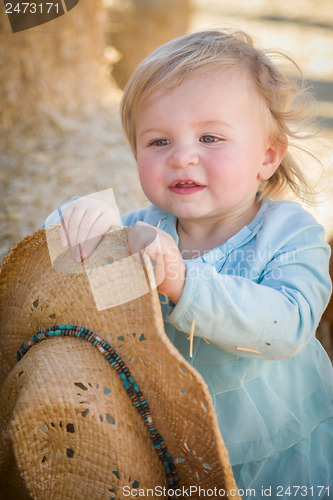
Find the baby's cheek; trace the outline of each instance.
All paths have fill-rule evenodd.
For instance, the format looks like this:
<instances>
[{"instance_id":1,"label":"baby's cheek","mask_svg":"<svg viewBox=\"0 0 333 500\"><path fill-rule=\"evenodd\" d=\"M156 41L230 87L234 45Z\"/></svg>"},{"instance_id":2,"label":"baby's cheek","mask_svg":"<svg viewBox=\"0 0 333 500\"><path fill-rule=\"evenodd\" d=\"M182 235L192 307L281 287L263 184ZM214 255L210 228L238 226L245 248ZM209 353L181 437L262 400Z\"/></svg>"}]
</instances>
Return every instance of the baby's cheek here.
<instances>
[{"instance_id":1,"label":"baby's cheek","mask_svg":"<svg viewBox=\"0 0 333 500\"><path fill-rule=\"evenodd\" d=\"M140 183L143 190L148 199L152 199L151 198L161 185L161 179L159 179L158 173L148 161L144 163L138 164L138 171Z\"/></svg>"}]
</instances>

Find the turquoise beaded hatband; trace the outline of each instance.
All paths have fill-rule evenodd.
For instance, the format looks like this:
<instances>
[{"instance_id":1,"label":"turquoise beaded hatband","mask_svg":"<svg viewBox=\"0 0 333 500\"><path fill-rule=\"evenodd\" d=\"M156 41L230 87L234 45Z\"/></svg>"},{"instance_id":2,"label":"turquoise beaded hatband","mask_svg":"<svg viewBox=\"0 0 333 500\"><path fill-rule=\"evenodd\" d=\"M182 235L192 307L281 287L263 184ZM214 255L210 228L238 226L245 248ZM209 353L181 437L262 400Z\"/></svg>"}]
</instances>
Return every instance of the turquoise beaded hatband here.
<instances>
[{"instance_id":1,"label":"turquoise beaded hatband","mask_svg":"<svg viewBox=\"0 0 333 500\"><path fill-rule=\"evenodd\" d=\"M178 486L179 480L173 458L170 454L161 435L157 431L150 413L148 404L125 363L108 342L88 329L74 325L62 325L43 329L35 334L26 342L21 345L17 353L17 361L20 361L32 346L44 340L57 336L69 336L84 339L88 341L97 348L119 375L122 380L125 389L133 405L141 416L148 430L155 450L163 466L166 476L168 488L175 490ZM168 496L168 500L173 500L175 497Z\"/></svg>"}]
</instances>

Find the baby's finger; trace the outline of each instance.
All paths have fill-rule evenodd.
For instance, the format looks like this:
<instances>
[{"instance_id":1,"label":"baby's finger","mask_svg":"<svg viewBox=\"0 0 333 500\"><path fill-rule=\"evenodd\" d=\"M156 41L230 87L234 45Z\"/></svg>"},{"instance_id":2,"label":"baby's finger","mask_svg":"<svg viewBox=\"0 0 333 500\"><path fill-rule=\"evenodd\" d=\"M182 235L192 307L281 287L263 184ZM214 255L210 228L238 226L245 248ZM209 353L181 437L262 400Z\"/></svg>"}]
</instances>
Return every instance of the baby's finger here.
<instances>
[{"instance_id":1,"label":"baby's finger","mask_svg":"<svg viewBox=\"0 0 333 500\"><path fill-rule=\"evenodd\" d=\"M80 253L80 259L84 259L89 257L93 252L96 248L104 236L102 235L91 238L90 238L83 243L76 245L79 247ZM78 250L77 249L75 254L77 257L78 253Z\"/></svg>"},{"instance_id":2,"label":"baby's finger","mask_svg":"<svg viewBox=\"0 0 333 500\"><path fill-rule=\"evenodd\" d=\"M158 287L164 280L166 275L165 268L165 262L163 257L162 248L158 245L154 245L154 247L150 247L148 250L146 249L143 251L149 255L152 260L156 285Z\"/></svg>"},{"instance_id":3,"label":"baby's finger","mask_svg":"<svg viewBox=\"0 0 333 500\"><path fill-rule=\"evenodd\" d=\"M111 227L114 223L111 213L107 212L103 212L97 217L95 221L91 225L92 216L89 221L85 221L86 217L82 220L81 225L79 237L79 242L83 241L81 242L82 253L82 257L87 258L95 249L103 237Z\"/></svg>"},{"instance_id":4,"label":"baby's finger","mask_svg":"<svg viewBox=\"0 0 333 500\"><path fill-rule=\"evenodd\" d=\"M137 255L141 252L149 256L153 264L156 284L157 286L162 283L165 277L165 273L163 253L162 247L158 232L153 226L140 222L139 222L129 231L128 238L128 243L131 254Z\"/></svg>"},{"instance_id":5,"label":"baby's finger","mask_svg":"<svg viewBox=\"0 0 333 500\"><path fill-rule=\"evenodd\" d=\"M61 245L64 247L68 247L69 245L68 228L67 230L68 222L74 210L74 206L70 205L66 208L64 215L59 208L58 211L61 219L61 223L62 225L60 235Z\"/></svg>"},{"instance_id":6,"label":"baby's finger","mask_svg":"<svg viewBox=\"0 0 333 500\"><path fill-rule=\"evenodd\" d=\"M81 262L80 250L78 247L79 239L78 241L81 223L87 211L83 205L79 206L74 202L72 206L67 209L62 219L62 224L61 239L63 246L69 247L71 256L75 262Z\"/></svg>"},{"instance_id":7,"label":"baby's finger","mask_svg":"<svg viewBox=\"0 0 333 500\"><path fill-rule=\"evenodd\" d=\"M96 210L88 210L83 213L81 211L77 219L75 217L75 211L71 218L69 234L70 238L71 256L75 261L79 262L90 255L99 243L103 235L110 227L110 222L106 223L103 214L100 209ZM100 218L102 218L103 223L99 223Z\"/></svg>"},{"instance_id":8,"label":"baby's finger","mask_svg":"<svg viewBox=\"0 0 333 500\"><path fill-rule=\"evenodd\" d=\"M157 235L157 230L152 226L143 222L137 222L130 230L128 234L128 244L130 253L134 254L142 250L146 249L149 245L153 244L156 239ZM150 248L151 252L152 252L153 247Z\"/></svg>"},{"instance_id":9,"label":"baby's finger","mask_svg":"<svg viewBox=\"0 0 333 500\"><path fill-rule=\"evenodd\" d=\"M79 243L83 243L81 242L84 241L84 237L87 232L85 225L82 226L82 222L88 210L84 207L75 207L68 221L64 218L64 223L67 229L67 234L69 242L69 246L73 247ZM88 223L87 219L85 224L89 224Z\"/></svg>"}]
</instances>

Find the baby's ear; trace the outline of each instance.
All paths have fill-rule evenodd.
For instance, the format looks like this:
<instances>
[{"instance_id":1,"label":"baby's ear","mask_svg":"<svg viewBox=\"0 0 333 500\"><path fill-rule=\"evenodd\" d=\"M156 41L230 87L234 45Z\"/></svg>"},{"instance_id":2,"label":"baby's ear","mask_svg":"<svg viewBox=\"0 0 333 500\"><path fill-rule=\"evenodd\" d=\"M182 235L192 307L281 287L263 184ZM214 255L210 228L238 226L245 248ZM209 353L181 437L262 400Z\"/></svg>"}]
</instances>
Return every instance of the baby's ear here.
<instances>
[{"instance_id":1,"label":"baby's ear","mask_svg":"<svg viewBox=\"0 0 333 500\"><path fill-rule=\"evenodd\" d=\"M283 135L275 142L270 144L266 151L263 163L260 170L258 174L258 179L263 180L268 180L275 172L281 163L287 151L288 145L288 141L287 136Z\"/></svg>"}]
</instances>

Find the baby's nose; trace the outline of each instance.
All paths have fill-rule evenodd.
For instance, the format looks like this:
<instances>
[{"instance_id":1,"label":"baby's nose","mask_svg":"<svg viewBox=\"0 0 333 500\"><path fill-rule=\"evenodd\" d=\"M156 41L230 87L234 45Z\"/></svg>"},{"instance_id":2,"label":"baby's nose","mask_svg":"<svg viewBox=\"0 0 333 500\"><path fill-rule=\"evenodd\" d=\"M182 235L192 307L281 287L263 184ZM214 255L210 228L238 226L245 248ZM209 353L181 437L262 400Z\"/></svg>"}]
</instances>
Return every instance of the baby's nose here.
<instances>
[{"instance_id":1,"label":"baby's nose","mask_svg":"<svg viewBox=\"0 0 333 500\"><path fill-rule=\"evenodd\" d=\"M185 168L189 166L193 166L198 165L199 161L199 155L195 152L193 148L187 146L178 147L171 151L168 162L170 167L177 168Z\"/></svg>"}]
</instances>

